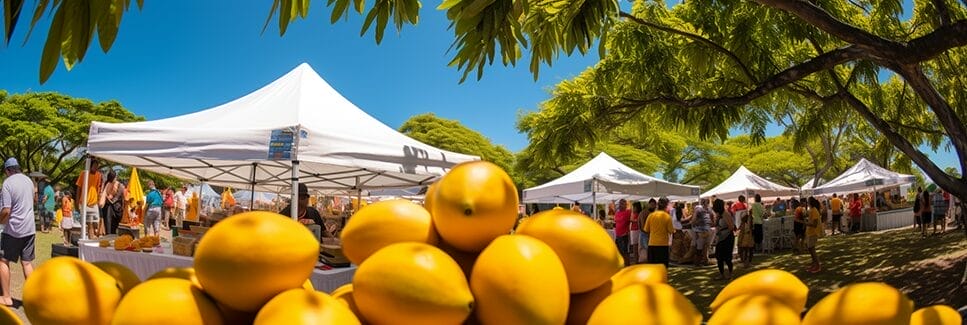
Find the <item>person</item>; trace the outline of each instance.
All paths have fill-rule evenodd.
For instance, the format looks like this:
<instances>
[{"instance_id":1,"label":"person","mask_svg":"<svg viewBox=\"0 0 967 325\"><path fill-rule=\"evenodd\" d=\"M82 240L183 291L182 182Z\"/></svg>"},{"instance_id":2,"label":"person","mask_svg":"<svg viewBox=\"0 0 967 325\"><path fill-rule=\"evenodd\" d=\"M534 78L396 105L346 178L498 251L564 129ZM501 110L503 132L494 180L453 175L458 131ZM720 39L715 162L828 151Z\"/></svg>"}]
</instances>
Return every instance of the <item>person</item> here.
<instances>
[{"instance_id":1,"label":"person","mask_svg":"<svg viewBox=\"0 0 967 325\"><path fill-rule=\"evenodd\" d=\"M643 209L643 204L637 201L632 204L632 211L630 215L630 224L629 228L630 236L629 241L630 245L629 250L629 254L632 258L632 264L636 264L639 258L638 253L640 249L639 245L641 229L639 222L639 218Z\"/></svg>"},{"instance_id":2,"label":"person","mask_svg":"<svg viewBox=\"0 0 967 325\"><path fill-rule=\"evenodd\" d=\"M850 203L849 207L850 225L850 233L857 233L862 230L860 226L861 224L863 202L858 193L853 193L853 199Z\"/></svg>"},{"instance_id":3,"label":"person","mask_svg":"<svg viewBox=\"0 0 967 325\"><path fill-rule=\"evenodd\" d=\"M753 222L751 213L742 213L744 212L748 212L747 209L736 209L735 213L739 214L738 237L738 249L740 261L746 268L751 266L752 251L755 246L755 239L753 235ZM746 204L744 196L739 196L739 202L734 205Z\"/></svg>"},{"instance_id":4,"label":"person","mask_svg":"<svg viewBox=\"0 0 967 325\"><path fill-rule=\"evenodd\" d=\"M56 193L46 176L43 178L45 185L42 192L40 209L41 229L43 233L49 233L51 229L54 217L56 201L55 197Z\"/></svg>"},{"instance_id":5,"label":"person","mask_svg":"<svg viewBox=\"0 0 967 325\"><path fill-rule=\"evenodd\" d=\"M663 264L668 268L670 255L669 246L669 236L675 232L671 217L666 211L669 205L669 200L662 196L657 202L657 209L647 216L643 230L649 234L648 251L648 262L654 264Z\"/></svg>"},{"instance_id":6,"label":"person","mask_svg":"<svg viewBox=\"0 0 967 325\"><path fill-rule=\"evenodd\" d=\"M319 225L320 227L324 227L324 223L320 214L315 208L308 206L309 196L309 192L306 185L301 182L298 187L298 198L297 202L298 216L297 221L305 225ZM291 203L285 207L278 213L287 216L291 216Z\"/></svg>"},{"instance_id":7,"label":"person","mask_svg":"<svg viewBox=\"0 0 967 325\"><path fill-rule=\"evenodd\" d=\"M64 246L70 246L71 244L70 236L71 236L70 232L74 225L73 221L74 201L69 191L63 191L61 197L61 204L60 202L62 217L60 227L63 232Z\"/></svg>"},{"instance_id":8,"label":"person","mask_svg":"<svg viewBox=\"0 0 967 325\"><path fill-rule=\"evenodd\" d=\"M832 198L830 201L830 205L832 218L831 235L835 235L837 230L841 232L843 209L844 205L843 201L839 198L837 193L833 193Z\"/></svg>"},{"instance_id":9,"label":"person","mask_svg":"<svg viewBox=\"0 0 967 325\"><path fill-rule=\"evenodd\" d=\"M932 198L929 186L922 194L919 200L922 200L920 205L922 230L921 234L923 238L927 236L926 232L927 229L933 222L932 202L931 198Z\"/></svg>"},{"instance_id":10,"label":"person","mask_svg":"<svg viewBox=\"0 0 967 325\"><path fill-rule=\"evenodd\" d=\"M921 206L921 202L920 198L922 194L922 187L918 187L917 190L913 205L914 218L915 218L914 230L922 230L923 225L921 221L921 211L920 213Z\"/></svg>"},{"instance_id":11,"label":"person","mask_svg":"<svg viewBox=\"0 0 967 325\"><path fill-rule=\"evenodd\" d=\"M107 175L106 179L101 192L102 197L101 202L103 209L101 217L102 223L102 233L109 234L116 234L117 228L125 213L124 189L117 177L115 170L110 170Z\"/></svg>"},{"instance_id":12,"label":"person","mask_svg":"<svg viewBox=\"0 0 967 325\"><path fill-rule=\"evenodd\" d=\"M638 220L640 230L639 235L639 246L638 263L643 263L647 262L647 255L648 243L650 239L649 234L643 231L643 228L648 216L649 215L656 210L657 201L653 198L648 201L647 209L643 209L642 213L639 213Z\"/></svg>"},{"instance_id":13,"label":"person","mask_svg":"<svg viewBox=\"0 0 967 325\"><path fill-rule=\"evenodd\" d=\"M578 213L585 214L583 210L582 210L579 202L577 201L572 202L571 211L577 212Z\"/></svg>"},{"instance_id":14,"label":"person","mask_svg":"<svg viewBox=\"0 0 967 325\"><path fill-rule=\"evenodd\" d=\"M175 218L175 225L178 229L182 227L182 223L185 217L188 203L187 186L183 184L179 191L176 191L173 196L174 203L175 207L174 220Z\"/></svg>"},{"instance_id":15,"label":"person","mask_svg":"<svg viewBox=\"0 0 967 325\"><path fill-rule=\"evenodd\" d=\"M725 280L731 279L733 268L732 257L733 259L733 250L735 246L735 238L734 233L736 229L734 218L731 214L725 207L725 201L716 198L713 202L712 209L716 217L716 243L715 254L720 275L720 279ZM728 269L727 276L725 270L726 265Z\"/></svg>"},{"instance_id":16,"label":"person","mask_svg":"<svg viewBox=\"0 0 967 325\"><path fill-rule=\"evenodd\" d=\"M693 239L689 248L692 261L697 266L703 266L707 264L707 250L709 241L708 241L711 222L710 214L706 207L709 201L705 198L694 204L693 209L692 216L688 222Z\"/></svg>"},{"instance_id":17,"label":"person","mask_svg":"<svg viewBox=\"0 0 967 325\"><path fill-rule=\"evenodd\" d=\"M597 222L600 226L605 227L606 223L605 221L606 217L606 212L602 209L600 210L598 210Z\"/></svg>"},{"instance_id":18,"label":"person","mask_svg":"<svg viewBox=\"0 0 967 325\"><path fill-rule=\"evenodd\" d=\"M0 258L0 283L3 291L0 302L9 307L14 303L11 296L11 275L10 262L21 262L25 280L30 276L33 270L32 262L35 257L35 237L36 233L34 215L34 185L31 179L22 173L18 161L12 157L4 162L4 172L7 178L3 181L0 196L0 224L4 225L0 239L0 248L3 252Z\"/></svg>"},{"instance_id":19,"label":"person","mask_svg":"<svg viewBox=\"0 0 967 325\"><path fill-rule=\"evenodd\" d=\"M806 209L804 208L805 204L801 203L798 199L794 198L792 200L792 206L794 210L794 225L793 229L795 240L795 248L798 253L805 251L805 240L806 220L805 215Z\"/></svg>"},{"instance_id":20,"label":"person","mask_svg":"<svg viewBox=\"0 0 967 325\"><path fill-rule=\"evenodd\" d=\"M144 212L144 224L146 233L150 233L155 236L158 236L161 230L162 213L163 205L164 204L162 195L152 179L147 181L148 190L145 197Z\"/></svg>"},{"instance_id":21,"label":"person","mask_svg":"<svg viewBox=\"0 0 967 325\"><path fill-rule=\"evenodd\" d=\"M823 233L821 218L819 210L820 208L820 203L815 197L811 197L808 199L809 207L806 228L806 244L812 260L812 265L806 270L811 273L816 273L822 270L821 264L816 249L818 238Z\"/></svg>"},{"instance_id":22,"label":"person","mask_svg":"<svg viewBox=\"0 0 967 325\"><path fill-rule=\"evenodd\" d=\"M669 248L669 260L676 263L682 263L684 257L688 250L690 243L685 242L687 239L683 231L684 227L682 221L685 217L684 204L680 202L678 203L669 203L673 207L670 210L670 214L674 230L671 237L671 244Z\"/></svg>"},{"instance_id":23,"label":"person","mask_svg":"<svg viewBox=\"0 0 967 325\"><path fill-rule=\"evenodd\" d=\"M946 215L949 205L949 195L945 199L944 191L938 187L932 197L933 225L933 230L932 235L937 235L941 234L945 231ZM939 234L937 231L938 224L943 225Z\"/></svg>"},{"instance_id":24,"label":"person","mask_svg":"<svg viewBox=\"0 0 967 325\"><path fill-rule=\"evenodd\" d=\"M752 233L754 241L754 249L748 252L748 264L751 265L755 249L762 249L762 245L764 238L764 219L765 211L760 194L755 194L753 203L751 206L752 224Z\"/></svg>"},{"instance_id":25,"label":"person","mask_svg":"<svg viewBox=\"0 0 967 325\"><path fill-rule=\"evenodd\" d=\"M80 197L77 200L84 202L86 207L85 212L87 226L88 238L95 239L100 235L99 228L100 224L99 193L102 183L102 174L99 169L99 161L96 159L91 159L90 168L88 171L81 172L76 182L78 196L86 194L86 198ZM89 174L88 179L88 187L84 192L84 179L86 174Z\"/></svg>"},{"instance_id":26,"label":"person","mask_svg":"<svg viewBox=\"0 0 967 325\"><path fill-rule=\"evenodd\" d=\"M625 267L631 264L630 254L629 254L630 220L631 211L627 210L626 200L620 199L616 206L616 211L614 215L615 227L615 242L625 261Z\"/></svg>"},{"instance_id":27,"label":"person","mask_svg":"<svg viewBox=\"0 0 967 325\"><path fill-rule=\"evenodd\" d=\"M175 210L174 192L170 186L167 186L163 191L159 192L162 195L163 201L161 220L162 220L161 224L164 231L169 229L170 220Z\"/></svg>"},{"instance_id":28,"label":"person","mask_svg":"<svg viewBox=\"0 0 967 325\"><path fill-rule=\"evenodd\" d=\"M781 217L785 216L786 210L786 202L780 198L777 198L773 204L772 206L773 216L776 217Z\"/></svg>"}]
</instances>

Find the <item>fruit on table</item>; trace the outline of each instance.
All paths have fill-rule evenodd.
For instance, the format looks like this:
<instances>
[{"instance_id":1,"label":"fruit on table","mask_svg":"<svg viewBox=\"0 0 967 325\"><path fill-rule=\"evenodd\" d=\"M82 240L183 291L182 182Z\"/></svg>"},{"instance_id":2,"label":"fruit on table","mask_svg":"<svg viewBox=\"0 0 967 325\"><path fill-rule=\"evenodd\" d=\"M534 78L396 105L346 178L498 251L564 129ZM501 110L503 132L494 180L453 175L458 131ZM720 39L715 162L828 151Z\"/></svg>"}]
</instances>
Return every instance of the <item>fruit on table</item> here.
<instances>
[{"instance_id":1,"label":"fruit on table","mask_svg":"<svg viewBox=\"0 0 967 325\"><path fill-rule=\"evenodd\" d=\"M118 325L161 324L168 324L199 325L203 324L214 325L223 324L223 320L215 303L201 289L187 280L174 278L160 278L147 281L131 290L121 301L117 308L112 324Z\"/></svg>"},{"instance_id":2,"label":"fruit on table","mask_svg":"<svg viewBox=\"0 0 967 325\"><path fill-rule=\"evenodd\" d=\"M18 325L22 325L23 323L19 317L9 308L5 306L0 306L0 324Z\"/></svg>"},{"instance_id":3,"label":"fruit on table","mask_svg":"<svg viewBox=\"0 0 967 325\"><path fill-rule=\"evenodd\" d=\"M470 281L470 287L477 301L476 316L483 324L561 324L566 320L569 301L569 294L567 278L563 264L550 246L530 236L516 234L499 236L480 253L474 266Z\"/></svg>"},{"instance_id":4,"label":"fruit on table","mask_svg":"<svg viewBox=\"0 0 967 325\"><path fill-rule=\"evenodd\" d=\"M94 266L73 257L54 257L40 265L26 280L23 290L23 303L25 314L32 324L38 325L51 324L109 324L122 295L118 282L114 277ZM65 297L83 297L83 299L74 299L69 303L61 303Z\"/></svg>"},{"instance_id":5,"label":"fruit on table","mask_svg":"<svg viewBox=\"0 0 967 325\"><path fill-rule=\"evenodd\" d=\"M348 308L327 294L316 291L310 291L299 288L286 291L276 296L261 308L254 321L254 325L297 324L338 324L343 325L360 324L360 322Z\"/></svg>"},{"instance_id":6,"label":"fruit on table","mask_svg":"<svg viewBox=\"0 0 967 325\"><path fill-rule=\"evenodd\" d=\"M465 320L474 307L474 299L463 273L457 263L440 249L424 243L405 242L393 244L378 250L357 268L353 281L353 297L365 321L375 324L459 324Z\"/></svg>"},{"instance_id":7,"label":"fruit on table","mask_svg":"<svg viewBox=\"0 0 967 325\"><path fill-rule=\"evenodd\" d=\"M560 259L566 271L570 293L577 293L589 291L599 286L609 279L623 267L623 258L606 230L585 215L568 210L552 210L543 212L530 217L527 223L517 228L516 233L533 237L545 243L552 248Z\"/></svg>"},{"instance_id":8,"label":"fruit on table","mask_svg":"<svg viewBox=\"0 0 967 325\"><path fill-rule=\"evenodd\" d=\"M758 325L769 325L773 324L794 325L800 324L800 314L781 302L769 296L763 295L743 295L731 299L722 305L712 316L709 320L708 325L722 325L735 324Z\"/></svg>"},{"instance_id":9,"label":"fruit on table","mask_svg":"<svg viewBox=\"0 0 967 325\"><path fill-rule=\"evenodd\" d=\"M435 227L444 241L458 249L469 252L478 252L485 248L494 238L509 233L514 226L517 219L518 207L517 189L506 172L493 163L482 161L473 161L456 165L438 182L435 194L431 201L431 213Z\"/></svg>"},{"instance_id":10,"label":"fruit on table","mask_svg":"<svg viewBox=\"0 0 967 325\"><path fill-rule=\"evenodd\" d=\"M590 291L571 295L567 324L586 324L594 310L607 296L621 289L634 284L644 284L667 283L667 268L662 264L639 264L622 268L619 272L615 274L607 281L598 287Z\"/></svg>"},{"instance_id":11,"label":"fruit on table","mask_svg":"<svg viewBox=\"0 0 967 325\"><path fill-rule=\"evenodd\" d=\"M207 231L198 244L194 259L194 268L198 279L205 291L218 301L236 310L254 312L276 295L289 289L299 288L311 274L319 254L319 244L310 231L303 225L287 217L273 212L256 211L234 215L223 220Z\"/></svg>"},{"instance_id":12,"label":"fruit on table","mask_svg":"<svg viewBox=\"0 0 967 325\"><path fill-rule=\"evenodd\" d=\"M173 267L168 267L152 275L144 281L160 278L178 278L188 280L198 287L202 287L201 286L196 275L195 269L192 267L179 268Z\"/></svg>"},{"instance_id":13,"label":"fruit on table","mask_svg":"<svg viewBox=\"0 0 967 325\"><path fill-rule=\"evenodd\" d=\"M361 321L366 320L360 315L362 315L358 309L353 296L353 286L350 282L350 284L346 284L338 288L331 293L332 297L349 308L357 317Z\"/></svg>"},{"instance_id":14,"label":"fruit on table","mask_svg":"<svg viewBox=\"0 0 967 325\"><path fill-rule=\"evenodd\" d=\"M946 305L933 305L916 310L911 316L910 325L958 325L962 324L962 317L958 311Z\"/></svg>"},{"instance_id":15,"label":"fruit on table","mask_svg":"<svg viewBox=\"0 0 967 325\"><path fill-rule=\"evenodd\" d=\"M377 202L363 207L350 218L341 234L342 252L353 263L359 265L374 252L390 244L401 242L421 242L433 245L439 240L433 227L430 213L423 207L408 200L397 199Z\"/></svg>"},{"instance_id":16,"label":"fruit on table","mask_svg":"<svg viewBox=\"0 0 967 325\"><path fill-rule=\"evenodd\" d=\"M609 296L596 307L587 324L701 324L702 316L691 302L680 293L667 284L635 284L617 291Z\"/></svg>"},{"instance_id":17,"label":"fruit on table","mask_svg":"<svg viewBox=\"0 0 967 325\"><path fill-rule=\"evenodd\" d=\"M104 261L99 261L97 262L90 263L116 279L120 285L120 288L122 292L122 296L124 295L141 282L140 278L135 273L125 266L117 263Z\"/></svg>"},{"instance_id":18,"label":"fruit on table","mask_svg":"<svg viewBox=\"0 0 967 325\"><path fill-rule=\"evenodd\" d=\"M744 275L732 281L722 289L711 304L711 308L713 315L718 308L730 299L744 294L763 295L770 296L781 301L797 312L805 308L809 288L794 275L786 271L775 269L766 269L752 272Z\"/></svg>"},{"instance_id":19,"label":"fruit on table","mask_svg":"<svg viewBox=\"0 0 967 325\"><path fill-rule=\"evenodd\" d=\"M134 240L133 237L127 234L125 234L118 237L114 240L114 248L117 250L123 250L127 249Z\"/></svg>"},{"instance_id":20,"label":"fruit on table","mask_svg":"<svg viewBox=\"0 0 967 325\"><path fill-rule=\"evenodd\" d=\"M815 304L807 313L803 320L803 325L818 324L909 324L913 310L913 303L901 292L895 288L883 283L866 282L848 285L828 295Z\"/></svg>"}]
</instances>

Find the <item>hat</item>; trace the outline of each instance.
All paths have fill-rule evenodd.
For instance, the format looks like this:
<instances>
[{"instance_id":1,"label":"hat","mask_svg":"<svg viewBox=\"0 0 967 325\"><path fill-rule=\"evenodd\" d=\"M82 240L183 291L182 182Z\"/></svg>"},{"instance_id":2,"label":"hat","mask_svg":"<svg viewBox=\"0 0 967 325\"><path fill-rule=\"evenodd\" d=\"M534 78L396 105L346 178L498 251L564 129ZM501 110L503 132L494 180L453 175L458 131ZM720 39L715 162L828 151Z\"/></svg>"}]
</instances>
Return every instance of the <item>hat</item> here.
<instances>
[{"instance_id":1,"label":"hat","mask_svg":"<svg viewBox=\"0 0 967 325\"><path fill-rule=\"evenodd\" d=\"M309 197L309 194L307 186L303 183L299 183L298 185L298 189L299 197Z\"/></svg>"},{"instance_id":2,"label":"hat","mask_svg":"<svg viewBox=\"0 0 967 325\"><path fill-rule=\"evenodd\" d=\"M4 164L4 168L17 167L19 167L19 164L15 157L11 157L7 159Z\"/></svg>"}]
</instances>

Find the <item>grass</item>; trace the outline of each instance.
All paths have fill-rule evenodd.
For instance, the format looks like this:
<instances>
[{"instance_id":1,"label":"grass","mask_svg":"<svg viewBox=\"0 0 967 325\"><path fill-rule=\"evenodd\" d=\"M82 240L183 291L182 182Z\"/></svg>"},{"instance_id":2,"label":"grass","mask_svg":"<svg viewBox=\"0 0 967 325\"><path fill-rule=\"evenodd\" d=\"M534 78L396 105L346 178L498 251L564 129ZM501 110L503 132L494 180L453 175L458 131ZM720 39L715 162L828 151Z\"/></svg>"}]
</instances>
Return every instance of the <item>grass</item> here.
<instances>
[{"instance_id":1,"label":"grass","mask_svg":"<svg viewBox=\"0 0 967 325\"><path fill-rule=\"evenodd\" d=\"M967 305L967 287L960 283L967 261L967 243L962 232L949 230L941 236L923 238L909 228L899 230L844 236L839 235L820 239L818 252L824 265L823 273L813 274L804 271L810 262L809 254L797 255L787 252L770 255L756 255L752 269L741 268L736 261L735 277L760 269L775 268L786 270L798 276L810 289L807 306L812 306L823 297L839 288L852 283L872 281L884 282L898 288L909 296L920 307L935 304L947 304L957 308ZM725 286L727 282L714 280L718 273L715 267L696 268L688 266L673 267L669 271L669 283L688 297L703 314L707 320L710 316L708 307L718 292ZM35 268L50 258L51 243L61 243L60 232L46 234L38 232L35 243L36 251ZM18 299L22 297L23 273L19 264L11 264L13 296L15 300L15 312L26 321Z\"/></svg>"},{"instance_id":2,"label":"grass","mask_svg":"<svg viewBox=\"0 0 967 325\"><path fill-rule=\"evenodd\" d=\"M884 282L899 289L913 299L917 308L935 304L946 304L958 308L967 304L967 288L960 283L967 260L967 243L962 232L950 231L940 236L923 238L909 227L899 230L820 238L817 250L825 270L816 274L805 272L811 261L808 254L798 255L788 252L771 255L755 255L753 268L740 267L737 259L733 278L761 269L774 268L789 271L801 279L810 289L806 308L813 305L826 295L848 284L862 282ZM669 283L689 298L703 314L706 320L710 317L709 306L717 293L728 283L714 279L718 276L717 266L698 268L687 266L673 267L669 271Z\"/></svg>"}]
</instances>

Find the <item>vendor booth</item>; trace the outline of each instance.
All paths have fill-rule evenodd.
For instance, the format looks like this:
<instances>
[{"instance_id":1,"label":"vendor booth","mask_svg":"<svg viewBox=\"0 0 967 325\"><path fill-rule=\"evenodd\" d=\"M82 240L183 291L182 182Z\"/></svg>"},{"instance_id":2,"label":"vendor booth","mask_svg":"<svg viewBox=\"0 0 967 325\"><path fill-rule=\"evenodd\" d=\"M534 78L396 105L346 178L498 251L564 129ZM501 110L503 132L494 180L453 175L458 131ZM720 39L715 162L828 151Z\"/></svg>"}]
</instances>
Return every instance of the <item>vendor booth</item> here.
<instances>
[{"instance_id":1,"label":"vendor booth","mask_svg":"<svg viewBox=\"0 0 967 325\"><path fill-rule=\"evenodd\" d=\"M799 189L785 186L772 182L752 172L742 165L733 174L720 184L700 195L704 198L715 196L720 199L725 200L735 200L741 195L745 195L751 203L751 197L758 193L761 196L764 202L778 198L787 198L795 196L799 194Z\"/></svg>"},{"instance_id":2,"label":"vendor booth","mask_svg":"<svg viewBox=\"0 0 967 325\"><path fill-rule=\"evenodd\" d=\"M823 195L828 196L837 193L842 196L854 193L874 193L870 202L872 209L865 210L861 223L861 229L865 231L891 229L914 225L913 209L908 206L903 198L904 188L916 181L914 176L891 171L877 165L865 159L861 159L860 161L837 177L806 192L815 196ZM890 192L902 195L889 195Z\"/></svg>"},{"instance_id":3,"label":"vendor booth","mask_svg":"<svg viewBox=\"0 0 967 325\"><path fill-rule=\"evenodd\" d=\"M631 200L646 200L653 197L666 196L673 200L696 200L700 191L698 186L686 185L665 181L639 172L619 162L604 152L568 174L542 185L523 190L523 203L553 203L566 204L577 202L596 205L597 202L607 202L624 198Z\"/></svg>"},{"instance_id":4,"label":"vendor booth","mask_svg":"<svg viewBox=\"0 0 967 325\"><path fill-rule=\"evenodd\" d=\"M277 80L247 95L222 105L190 114L152 121L125 123L92 122L87 149L89 170L90 158L94 157L166 175L254 192L282 193L295 198L300 182L312 190L347 190L359 194L365 190L389 188L405 188L430 184L458 163L480 159L478 157L451 152L436 148L405 136L367 114L337 92L308 65L303 63ZM172 258L143 254L134 257L171 262ZM140 262L127 260L123 264L134 269ZM296 219L297 205L292 203L291 216ZM83 189L87 190L89 180L85 176ZM235 199L242 200L240 196L240 191L235 193Z\"/></svg>"}]
</instances>

